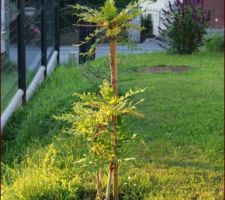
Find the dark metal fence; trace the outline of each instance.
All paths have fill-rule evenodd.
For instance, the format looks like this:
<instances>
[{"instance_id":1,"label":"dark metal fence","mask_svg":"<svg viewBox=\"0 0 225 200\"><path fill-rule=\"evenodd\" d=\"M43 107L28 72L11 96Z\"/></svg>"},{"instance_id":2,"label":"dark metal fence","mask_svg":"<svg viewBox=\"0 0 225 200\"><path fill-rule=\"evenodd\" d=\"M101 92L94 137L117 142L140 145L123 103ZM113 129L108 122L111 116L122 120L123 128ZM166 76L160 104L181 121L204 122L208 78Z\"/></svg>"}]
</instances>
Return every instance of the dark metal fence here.
<instances>
[{"instance_id":1,"label":"dark metal fence","mask_svg":"<svg viewBox=\"0 0 225 200\"><path fill-rule=\"evenodd\" d=\"M26 102L26 91L37 72L41 66L47 67L48 62L54 50L59 50L59 36L58 31L59 27L59 0L6 0L1 9L4 17L1 22L1 54L2 60L1 64L2 76L1 86L2 92L1 96L2 108L2 113L19 88L24 91L23 102Z\"/></svg>"},{"instance_id":2,"label":"dark metal fence","mask_svg":"<svg viewBox=\"0 0 225 200\"><path fill-rule=\"evenodd\" d=\"M80 31L79 28L74 26L77 20L76 16L72 15L74 14L74 9L68 6L64 7L63 6L60 10L60 63L63 64L70 62L73 63L78 63L78 60L79 48L73 46L79 43L79 35Z\"/></svg>"},{"instance_id":3,"label":"dark metal fence","mask_svg":"<svg viewBox=\"0 0 225 200\"><path fill-rule=\"evenodd\" d=\"M93 28L89 27L81 27L74 25L77 24L78 18L74 15L75 11L72 7L71 7L67 5L60 9L60 32L59 30L60 36L60 63L63 64L69 63L74 64L83 63L88 59L85 57L79 56L80 53L84 53L88 51L91 45L93 44L94 40L86 44L79 47L77 45L81 42L79 41L84 41L86 36L88 36L93 30Z\"/></svg>"}]
</instances>

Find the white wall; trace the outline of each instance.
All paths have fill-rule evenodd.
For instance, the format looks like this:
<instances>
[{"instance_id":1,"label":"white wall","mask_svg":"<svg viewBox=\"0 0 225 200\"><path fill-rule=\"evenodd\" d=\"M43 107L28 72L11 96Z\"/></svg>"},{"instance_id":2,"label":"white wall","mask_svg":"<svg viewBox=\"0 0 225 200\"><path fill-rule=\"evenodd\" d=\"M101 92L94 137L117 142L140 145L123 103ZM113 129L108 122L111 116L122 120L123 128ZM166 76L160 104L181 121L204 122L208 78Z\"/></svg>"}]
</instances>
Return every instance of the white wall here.
<instances>
[{"instance_id":1,"label":"white wall","mask_svg":"<svg viewBox=\"0 0 225 200\"><path fill-rule=\"evenodd\" d=\"M153 33L155 36L159 36L159 27L163 29L165 28L161 21L162 13L162 9L168 10L169 0L157 0L157 2L153 3L152 2L147 0L143 5L142 11L143 13L143 17L148 17L150 15L152 20L153 28ZM171 3L174 3L175 0L170 0Z\"/></svg>"}]
</instances>

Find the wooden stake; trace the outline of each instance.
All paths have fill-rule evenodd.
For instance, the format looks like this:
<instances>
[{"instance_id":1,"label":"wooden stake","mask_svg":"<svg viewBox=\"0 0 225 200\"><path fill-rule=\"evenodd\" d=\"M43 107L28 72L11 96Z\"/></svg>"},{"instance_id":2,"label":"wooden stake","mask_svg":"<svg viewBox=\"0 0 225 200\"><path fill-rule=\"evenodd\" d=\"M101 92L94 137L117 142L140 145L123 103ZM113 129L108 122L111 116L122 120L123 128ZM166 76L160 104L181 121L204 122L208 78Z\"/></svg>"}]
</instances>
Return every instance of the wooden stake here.
<instances>
[{"instance_id":1,"label":"wooden stake","mask_svg":"<svg viewBox=\"0 0 225 200\"><path fill-rule=\"evenodd\" d=\"M102 179L102 173L101 169L97 172L96 176L97 182L97 192L98 198L99 200L103 200L102 189L102 181L101 183Z\"/></svg>"},{"instance_id":2,"label":"wooden stake","mask_svg":"<svg viewBox=\"0 0 225 200\"><path fill-rule=\"evenodd\" d=\"M108 179L106 191L106 196L105 200L110 200L110 194L111 188L111 184L113 172L113 168L112 164L110 164L109 169Z\"/></svg>"},{"instance_id":3,"label":"wooden stake","mask_svg":"<svg viewBox=\"0 0 225 200\"><path fill-rule=\"evenodd\" d=\"M118 85L117 80L117 40L115 39L111 40L110 41L110 60L111 76L111 83L113 87L115 97L116 96L117 96Z\"/></svg>"},{"instance_id":4,"label":"wooden stake","mask_svg":"<svg viewBox=\"0 0 225 200\"><path fill-rule=\"evenodd\" d=\"M113 185L113 194L114 200L119 200L119 192L118 187L119 189L118 184L118 163L114 165L114 169L113 174L114 178L113 176L114 179L113 182L114 180Z\"/></svg>"},{"instance_id":5,"label":"wooden stake","mask_svg":"<svg viewBox=\"0 0 225 200\"><path fill-rule=\"evenodd\" d=\"M118 94L118 88L117 65L117 39L111 39L110 42L110 59L111 77L111 84L113 88L114 92L114 95L117 96ZM119 200L118 181L118 164L113 163L113 196L114 200ZM113 137L113 143L115 156L117 153L117 132L116 128L117 124L117 116L112 116Z\"/></svg>"}]
</instances>

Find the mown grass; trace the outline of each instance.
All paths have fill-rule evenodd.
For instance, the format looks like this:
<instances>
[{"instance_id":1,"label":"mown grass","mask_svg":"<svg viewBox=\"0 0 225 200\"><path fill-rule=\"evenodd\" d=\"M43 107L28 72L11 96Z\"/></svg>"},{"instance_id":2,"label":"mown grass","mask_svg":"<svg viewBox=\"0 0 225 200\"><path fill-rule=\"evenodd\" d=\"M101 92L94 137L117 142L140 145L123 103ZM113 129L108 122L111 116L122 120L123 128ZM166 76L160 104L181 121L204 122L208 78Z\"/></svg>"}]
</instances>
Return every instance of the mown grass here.
<instances>
[{"instance_id":1,"label":"mown grass","mask_svg":"<svg viewBox=\"0 0 225 200\"><path fill-rule=\"evenodd\" d=\"M145 99L140 108L145 115L144 119L138 120L131 118L125 118L131 133L138 133L138 138L126 146L126 154L130 157L136 157L136 161L121 164L120 173L120 191L121 199L134 200L166 199L170 200L195 199L223 199L223 155L224 151L223 134L223 54L215 53L199 53L195 55L187 56L169 55L165 53L156 53L152 54L119 56L119 83L120 93L124 93L128 89L134 87L148 88L146 92L139 96ZM74 67L67 66L58 68L39 90L28 104L16 112L4 132L2 176L3 194L4 199L10 200L25 199L29 200L78 199L95 199L95 175L91 172L84 172L74 162L87 152L83 139L73 137L64 132L64 124L53 119L52 115L59 115L69 110L76 99L71 95L75 92L96 91L101 79L108 78L108 61L106 57L89 63L84 66ZM142 68L156 65L166 65L173 66L186 65L190 67L190 71L180 74L171 73L155 74L142 73ZM106 176L103 181L106 185Z\"/></svg>"},{"instance_id":2,"label":"mown grass","mask_svg":"<svg viewBox=\"0 0 225 200\"><path fill-rule=\"evenodd\" d=\"M2 64L3 66L1 76L1 112L3 112L12 98L15 94L18 88L18 71L17 67L14 63L8 62L6 60L4 56L3 57Z\"/></svg>"},{"instance_id":3,"label":"mown grass","mask_svg":"<svg viewBox=\"0 0 225 200\"><path fill-rule=\"evenodd\" d=\"M5 65L2 70L1 77L1 112L3 113L16 93L18 89L18 68L16 64L9 62L6 64L2 64ZM32 82L28 79L32 79L34 76L34 72L30 71L31 70L26 70L26 76L28 81L27 82L27 87L28 87L30 82Z\"/></svg>"}]
</instances>

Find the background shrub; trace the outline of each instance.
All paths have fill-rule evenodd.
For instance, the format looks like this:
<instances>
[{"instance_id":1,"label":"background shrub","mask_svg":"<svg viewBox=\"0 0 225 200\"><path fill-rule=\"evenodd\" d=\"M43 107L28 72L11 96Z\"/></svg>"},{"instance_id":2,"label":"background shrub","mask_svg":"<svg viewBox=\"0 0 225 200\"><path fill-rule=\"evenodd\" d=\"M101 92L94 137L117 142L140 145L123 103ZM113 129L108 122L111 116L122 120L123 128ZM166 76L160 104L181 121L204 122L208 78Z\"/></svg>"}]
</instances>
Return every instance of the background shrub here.
<instances>
[{"instance_id":1,"label":"background shrub","mask_svg":"<svg viewBox=\"0 0 225 200\"><path fill-rule=\"evenodd\" d=\"M206 43L206 50L210 52L224 52L224 39L223 35L216 34L212 36L211 36Z\"/></svg>"},{"instance_id":2,"label":"background shrub","mask_svg":"<svg viewBox=\"0 0 225 200\"><path fill-rule=\"evenodd\" d=\"M210 19L210 13L205 11L204 10L204 5L203 0L183 0L183 2L180 0L176 0L174 4L169 3L169 7L168 11L163 9L162 16L161 20L165 26L165 30L160 28L160 32L166 43L166 46L164 46L166 49L173 53L186 54L190 54L198 50L198 48L202 46L205 42L204 37L208 23Z\"/></svg>"}]
</instances>

